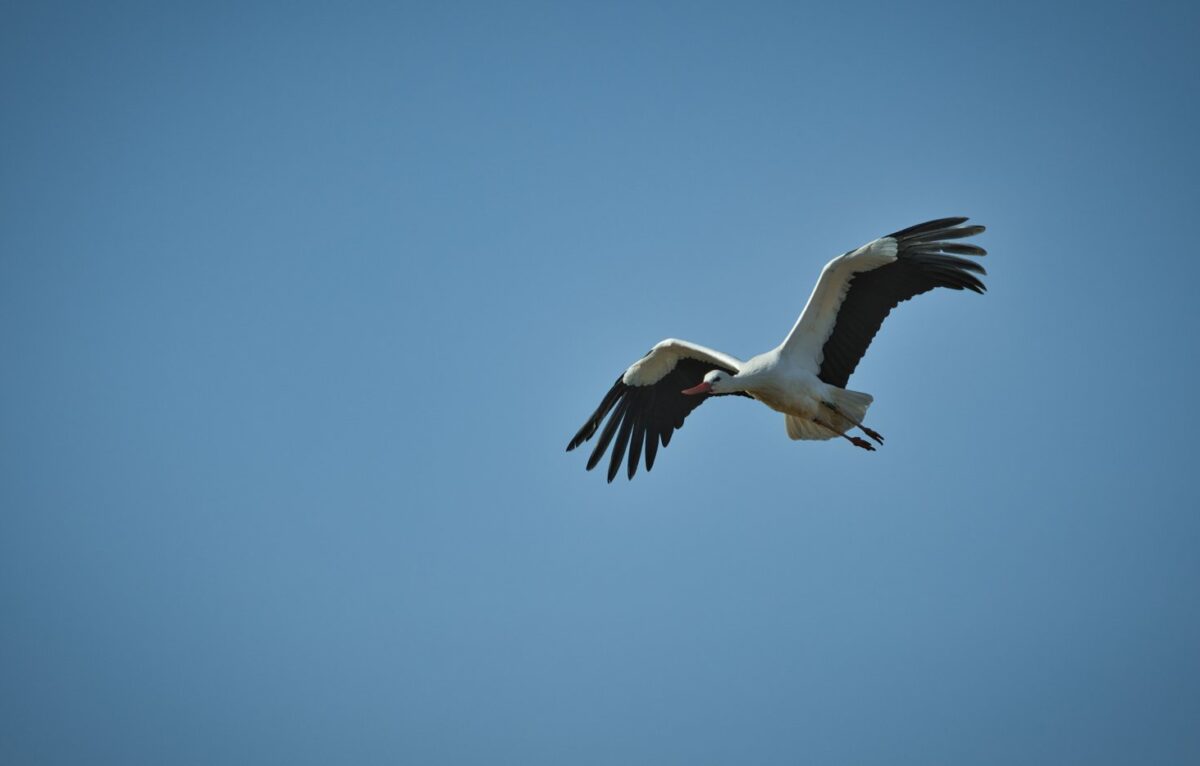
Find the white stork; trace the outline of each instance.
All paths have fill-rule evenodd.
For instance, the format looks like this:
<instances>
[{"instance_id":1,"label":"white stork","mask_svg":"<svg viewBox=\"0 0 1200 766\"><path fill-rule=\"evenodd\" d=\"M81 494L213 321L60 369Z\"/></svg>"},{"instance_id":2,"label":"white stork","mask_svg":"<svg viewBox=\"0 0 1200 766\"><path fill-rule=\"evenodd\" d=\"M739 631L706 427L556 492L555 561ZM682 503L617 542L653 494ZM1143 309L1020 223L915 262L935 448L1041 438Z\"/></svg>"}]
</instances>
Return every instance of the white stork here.
<instances>
[{"instance_id":1,"label":"white stork","mask_svg":"<svg viewBox=\"0 0 1200 766\"><path fill-rule=\"evenodd\" d=\"M568 445L569 452L592 438L608 417L586 466L594 469L612 443L607 481L613 481L626 454L628 478L633 479L644 451L646 471L652 470L659 444L666 448L675 429L681 428L686 416L711 396L738 395L751 397L784 414L789 438L823 440L840 437L870 452L876 448L866 440L846 433L856 428L881 445L884 438L862 423L873 396L844 388L888 313L900 302L938 287L985 292L984 284L972 273L985 274L984 268L974 261L952 255L984 256L984 248L954 241L984 232L984 225L962 226L969 219L955 216L919 224L875 240L831 260L823 269L806 306L780 346L745 361L699 345L675 339L663 340L624 371Z\"/></svg>"}]
</instances>

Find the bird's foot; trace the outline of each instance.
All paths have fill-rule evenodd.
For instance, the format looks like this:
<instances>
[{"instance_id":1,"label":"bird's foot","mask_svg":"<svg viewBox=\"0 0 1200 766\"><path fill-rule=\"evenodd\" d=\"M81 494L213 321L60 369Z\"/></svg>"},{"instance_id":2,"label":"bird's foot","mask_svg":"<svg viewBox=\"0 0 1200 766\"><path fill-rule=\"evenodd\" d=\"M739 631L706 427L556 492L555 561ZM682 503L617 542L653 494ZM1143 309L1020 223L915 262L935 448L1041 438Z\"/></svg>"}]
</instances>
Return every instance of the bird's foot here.
<instances>
[{"instance_id":1,"label":"bird's foot","mask_svg":"<svg viewBox=\"0 0 1200 766\"><path fill-rule=\"evenodd\" d=\"M865 426L859 426L864 433L869 437L881 445L883 444L884 438L877 432L872 429Z\"/></svg>"},{"instance_id":2,"label":"bird's foot","mask_svg":"<svg viewBox=\"0 0 1200 766\"><path fill-rule=\"evenodd\" d=\"M852 444L868 451L875 451L876 449L871 443L859 437L848 437Z\"/></svg>"}]
</instances>

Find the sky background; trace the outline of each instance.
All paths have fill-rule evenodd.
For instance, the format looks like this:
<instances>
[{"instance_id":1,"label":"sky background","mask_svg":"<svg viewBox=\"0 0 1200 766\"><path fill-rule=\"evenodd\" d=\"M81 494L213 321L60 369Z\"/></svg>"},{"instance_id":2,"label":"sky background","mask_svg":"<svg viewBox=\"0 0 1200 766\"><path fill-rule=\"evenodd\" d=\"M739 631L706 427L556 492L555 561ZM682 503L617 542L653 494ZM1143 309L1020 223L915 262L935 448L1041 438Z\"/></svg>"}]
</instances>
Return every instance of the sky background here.
<instances>
[{"instance_id":1,"label":"sky background","mask_svg":"<svg viewBox=\"0 0 1200 766\"><path fill-rule=\"evenodd\" d=\"M1200 7L1194 4L554 3L39 3L5 4L0 16L0 755L5 764L1198 764L1200 756L1200 498L1196 485L1197 205L1200 200ZM987 224L987 296L941 291L902 306L885 325L850 386L876 395L869 422L888 438L879 452L787 439L782 417L749 400L715 400L694 414L649 473L609 485L564 446L620 372L660 338L681 336L746 358L781 341L828 258L901 226L953 214Z\"/></svg>"}]
</instances>

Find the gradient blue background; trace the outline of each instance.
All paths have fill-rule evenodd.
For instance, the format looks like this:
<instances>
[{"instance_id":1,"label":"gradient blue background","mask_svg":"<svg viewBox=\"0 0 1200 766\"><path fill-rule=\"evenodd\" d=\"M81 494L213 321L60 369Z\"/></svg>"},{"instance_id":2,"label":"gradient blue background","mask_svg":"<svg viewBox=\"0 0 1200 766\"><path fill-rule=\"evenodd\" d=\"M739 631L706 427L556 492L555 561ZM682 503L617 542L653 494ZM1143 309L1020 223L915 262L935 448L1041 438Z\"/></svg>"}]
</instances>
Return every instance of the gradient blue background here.
<instances>
[{"instance_id":1,"label":"gradient blue background","mask_svg":"<svg viewBox=\"0 0 1200 766\"><path fill-rule=\"evenodd\" d=\"M1179 4L508 4L45 4L7 5L0 18L0 407L0 760L7 764L1023 764L1200 763L1200 493L1196 490L1197 204L1200 200L1198 6ZM875 455L842 444L789 442L780 416L750 401L713 401L693 416L650 474L608 485L563 447L617 374L660 338L676 335L747 357L782 339L827 258L897 227L959 213L988 225L988 296L941 292L903 306L888 322L851 384L877 396L870 420L889 440Z\"/></svg>"}]
</instances>

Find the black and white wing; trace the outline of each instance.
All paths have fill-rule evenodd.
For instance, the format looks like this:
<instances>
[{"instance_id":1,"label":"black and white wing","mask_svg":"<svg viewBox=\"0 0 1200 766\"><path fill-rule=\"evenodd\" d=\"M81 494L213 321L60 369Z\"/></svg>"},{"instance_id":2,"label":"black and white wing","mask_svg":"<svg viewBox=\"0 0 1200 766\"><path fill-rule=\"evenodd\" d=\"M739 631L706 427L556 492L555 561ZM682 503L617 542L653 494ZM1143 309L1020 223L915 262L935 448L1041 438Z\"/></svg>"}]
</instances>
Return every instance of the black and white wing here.
<instances>
[{"instance_id":1,"label":"black and white wing","mask_svg":"<svg viewBox=\"0 0 1200 766\"><path fill-rule=\"evenodd\" d=\"M674 431L682 427L685 418L712 394L684 395L682 391L700 384L708 372L718 369L735 375L743 364L734 357L685 341L669 339L656 344L644 357L633 364L617 379L596 410L566 447L569 452L594 437L604 419L609 416L587 463L587 470L593 469L600 461L611 442L612 449L607 478L610 483L618 473L623 458L628 454L627 470L630 480L635 474L644 449L646 471L652 469L659 445L667 446Z\"/></svg>"},{"instance_id":2,"label":"black and white wing","mask_svg":"<svg viewBox=\"0 0 1200 766\"><path fill-rule=\"evenodd\" d=\"M982 247L953 241L984 232L984 225L963 226L967 217L952 217L926 222L882 237L830 261L824 269L800 317L782 345L781 355L806 367L828 385L844 387L890 311L901 302L938 287L984 293L985 287L975 275L987 273L981 265L958 255L983 256L986 252Z\"/></svg>"}]
</instances>

